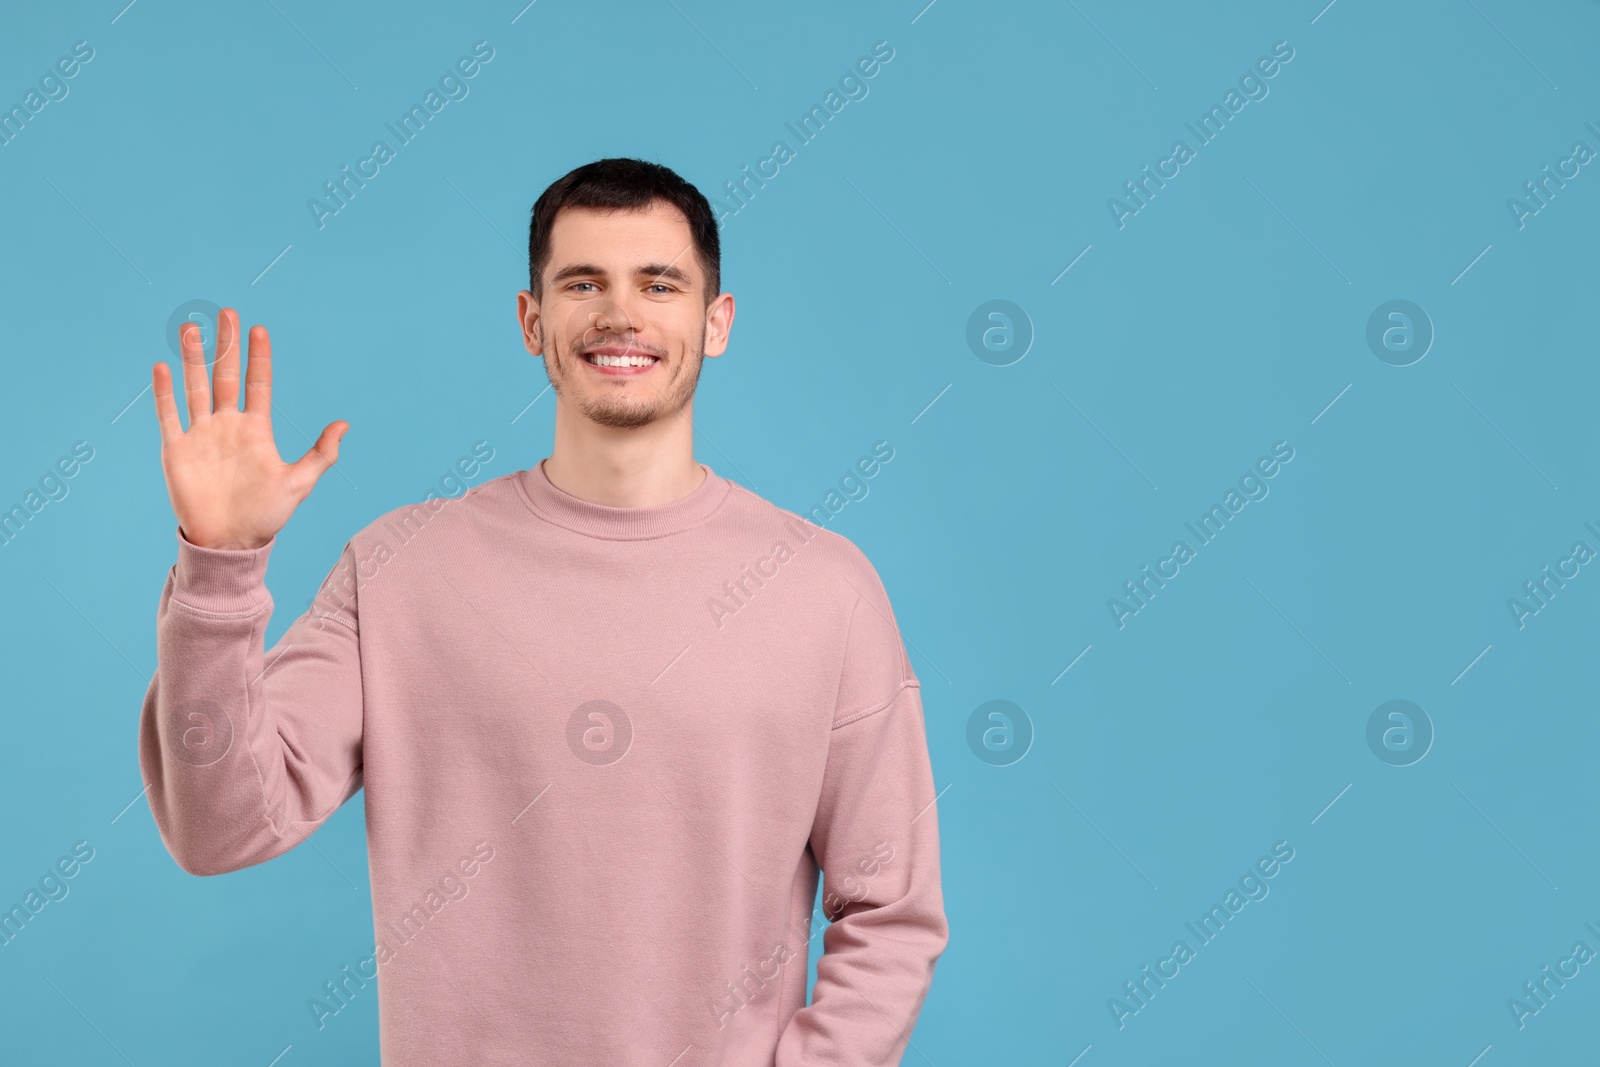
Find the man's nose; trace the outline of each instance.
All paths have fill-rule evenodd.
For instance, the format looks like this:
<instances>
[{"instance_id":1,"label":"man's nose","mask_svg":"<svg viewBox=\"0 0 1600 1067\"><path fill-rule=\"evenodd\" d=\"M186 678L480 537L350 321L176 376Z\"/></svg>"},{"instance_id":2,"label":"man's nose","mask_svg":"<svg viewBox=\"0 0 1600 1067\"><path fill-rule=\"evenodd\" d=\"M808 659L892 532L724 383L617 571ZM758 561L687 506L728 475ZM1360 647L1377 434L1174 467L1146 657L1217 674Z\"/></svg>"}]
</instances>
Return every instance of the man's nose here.
<instances>
[{"instance_id":1,"label":"man's nose","mask_svg":"<svg viewBox=\"0 0 1600 1067\"><path fill-rule=\"evenodd\" d=\"M624 304L609 296L604 296L586 304L580 311L585 344L598 343L603 337L630 333L633 329L633 319Z\"/></svg>"}]
</instances>

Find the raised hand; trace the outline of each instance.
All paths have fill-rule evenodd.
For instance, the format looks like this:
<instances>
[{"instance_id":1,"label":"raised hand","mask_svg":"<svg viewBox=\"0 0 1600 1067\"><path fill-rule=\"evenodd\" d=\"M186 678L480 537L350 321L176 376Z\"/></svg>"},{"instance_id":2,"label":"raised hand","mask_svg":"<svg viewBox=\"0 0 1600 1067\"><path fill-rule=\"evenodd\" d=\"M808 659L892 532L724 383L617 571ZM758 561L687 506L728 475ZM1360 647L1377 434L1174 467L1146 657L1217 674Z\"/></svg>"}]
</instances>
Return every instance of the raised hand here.
<instances>
[{"instance_id":1,"label":"raised hand","mask_svg":"<svg viewBox=\"0 0 1600 1067\"><path fill-rule=\"evenodd\" d=\"M313 447L294 463L284 463L275 445L271 421L271 347L267 328L257 324L250 332L244 409L238 410L240 368L238 315L229 307L218 315L214 402L198 326L186 322L179 328L189 423L187 432L181 427L167 363L157 362L152 369L155 407L162 440L161 459L171 503L185 539L203 548L254 549L266 544L284 525L321 476L337 460L339 444L350 424L340 419L325 427Z\"/></svg>"}]
</instances>

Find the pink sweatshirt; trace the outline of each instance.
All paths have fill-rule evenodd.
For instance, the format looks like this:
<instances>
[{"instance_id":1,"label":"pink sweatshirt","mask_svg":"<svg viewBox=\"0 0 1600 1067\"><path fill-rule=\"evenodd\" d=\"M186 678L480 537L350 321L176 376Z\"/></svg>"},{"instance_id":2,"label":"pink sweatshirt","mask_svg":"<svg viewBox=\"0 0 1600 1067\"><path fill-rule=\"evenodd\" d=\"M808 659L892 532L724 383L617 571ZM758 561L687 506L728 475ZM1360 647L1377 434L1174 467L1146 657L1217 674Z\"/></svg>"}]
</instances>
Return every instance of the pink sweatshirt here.
<instances>
[{"instance_id":1,"label":"pink sweatshirt","mask_svg":"<svg viewBox=\"0 0 1600 1067\"><path fill-rule=\"evenodd\" d=\"M940 885L938 823L919 689L880 578L858 547L712 472L689 495L662 505L626 509L587 502L552 486L539 463L445 498L390 511L349 540L311 607L264 653L273 601L263 581L272 542L252 551L199 548L182 537L158 607L158 667L142 707L138 755L163 843L186 872L212 876L263 862L299 844L364 785L375 949L309 1009L316 1027L372 980L377 982L382 1062L390 1067L472 1064L739 1067L899 1064L948 935ZM825 925L812 1004L805 1005L808 948L820 865Z\"/></svg>"}]
</instances>

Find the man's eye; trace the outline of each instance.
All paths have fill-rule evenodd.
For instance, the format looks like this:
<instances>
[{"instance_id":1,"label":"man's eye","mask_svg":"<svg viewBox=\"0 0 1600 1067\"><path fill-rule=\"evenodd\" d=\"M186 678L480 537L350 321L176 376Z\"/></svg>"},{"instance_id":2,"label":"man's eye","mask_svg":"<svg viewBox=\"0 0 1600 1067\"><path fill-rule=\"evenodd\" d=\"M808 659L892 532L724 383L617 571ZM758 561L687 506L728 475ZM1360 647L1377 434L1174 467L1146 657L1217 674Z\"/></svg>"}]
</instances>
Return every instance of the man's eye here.
<instances>
[{"instance_id":1,"label":"man's eye","mask_svg":"<svg viewBox=\"0 0 1600 1067\"><path fill-rule=\"evenodd\" d=\"M671 287L663 283L655 283L649 288L662 290L666 292L670 292L672 291Z\"/></svg>"},{"instance_id":2,"label":"man's eye","mask_svg":"<svg viewBox=\"0 0 1600 1067\"><path fill-rule=\"evenodd\" d=\"M587 282L577 282L568 288L575 288L581 285L592 285L595 283Z\"/></svg>"}]
</instances>

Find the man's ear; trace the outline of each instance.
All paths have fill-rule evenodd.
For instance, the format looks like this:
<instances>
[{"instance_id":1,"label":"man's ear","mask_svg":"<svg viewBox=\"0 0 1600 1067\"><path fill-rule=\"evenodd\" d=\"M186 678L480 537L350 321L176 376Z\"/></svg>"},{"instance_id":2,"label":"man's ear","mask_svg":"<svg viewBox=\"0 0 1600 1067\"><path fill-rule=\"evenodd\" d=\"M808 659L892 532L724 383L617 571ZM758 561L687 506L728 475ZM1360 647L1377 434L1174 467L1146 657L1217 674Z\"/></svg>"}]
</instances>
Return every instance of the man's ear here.
<instances>
[{"instance_id":1,"label":"man's ear","mask_svg":"<svg viewBox=\"0 0 1600 1067\"><path fill-rule=\"evenodd\" d=\"M517 297L517 313L525 347L533 356L543 357L538 326L539 324L540 310L530 290L521 290Z\"/></svg>"},{"instance_id":2,"label":"man's ear","mask_svg":"<svg viewBox=\"0 0 1600 1067\"><path fill-rule=\"evenodd\" d=\"M704 351L707 358L720 356L727 348L735 311L735 302L732 293L722 292L707 306Z\"/></svg>"}]
</instances>

